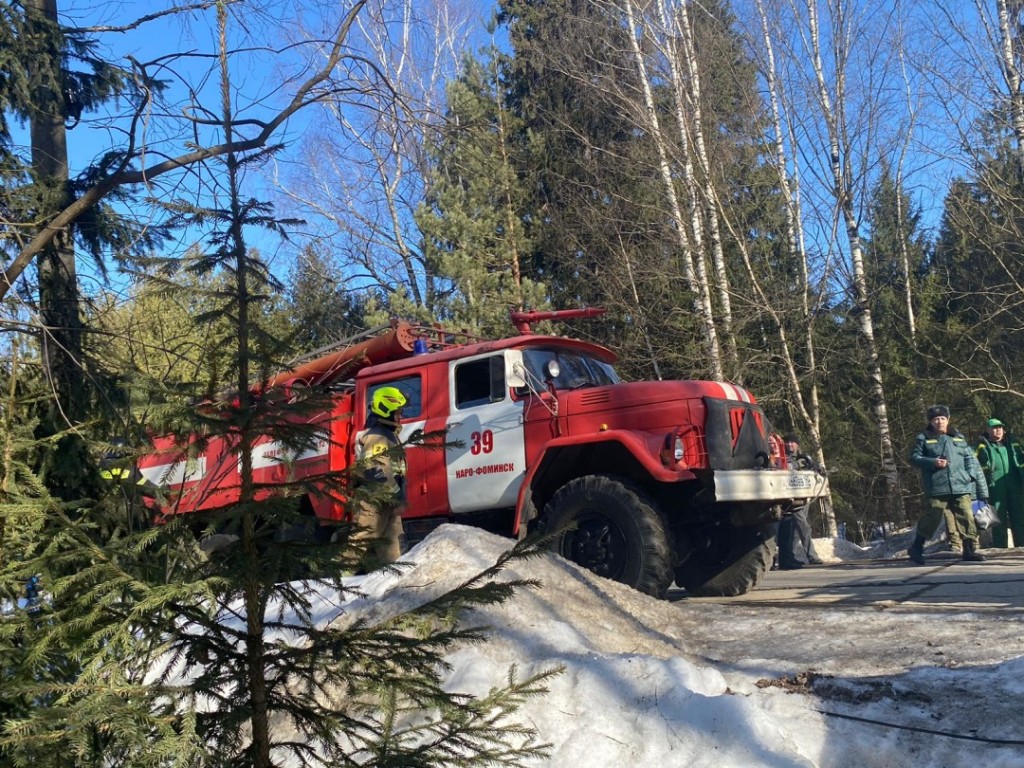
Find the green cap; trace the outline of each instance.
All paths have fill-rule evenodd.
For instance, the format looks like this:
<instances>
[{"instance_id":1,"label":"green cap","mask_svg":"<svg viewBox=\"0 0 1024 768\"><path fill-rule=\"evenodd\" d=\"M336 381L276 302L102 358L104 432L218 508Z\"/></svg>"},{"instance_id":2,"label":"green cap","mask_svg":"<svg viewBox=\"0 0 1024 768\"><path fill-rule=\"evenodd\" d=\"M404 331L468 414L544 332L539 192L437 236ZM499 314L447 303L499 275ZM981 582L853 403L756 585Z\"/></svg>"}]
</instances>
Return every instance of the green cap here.
<instances>
[{"instance_id":1,"label":"green cap","mask_svg":"<svg viewBox=\"0 0 1024 768\"><path fill-rule=\"evenodd\" d=\"M1004 427L1005 425L999 419L995 418L990 418L987 423L987 428L1000 427Z\"/></svg>"}]
</instances>

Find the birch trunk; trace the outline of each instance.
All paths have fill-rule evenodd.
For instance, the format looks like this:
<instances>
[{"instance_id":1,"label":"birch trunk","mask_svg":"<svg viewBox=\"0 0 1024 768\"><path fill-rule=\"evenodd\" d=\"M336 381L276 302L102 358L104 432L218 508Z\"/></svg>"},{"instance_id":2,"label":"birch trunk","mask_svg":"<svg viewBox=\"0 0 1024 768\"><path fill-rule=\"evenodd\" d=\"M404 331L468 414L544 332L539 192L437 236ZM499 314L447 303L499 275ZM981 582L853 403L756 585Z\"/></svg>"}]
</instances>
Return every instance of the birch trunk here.
<instances>
[{"instance_id":1,"label":"birch trunk","mask_svg":"<svg viewBox=\"0 0 1024 768\"><path fill-rule=\"evenodd\" d=\"M670 57L682 146L692 146L703 178L703 196L696 195L698 185L690 167L688 183L694 191L695 208L704 208L707 214L712 261L715 272L720 306L720 317L724 333L726 354L737 380L742 381L742 371L739 361L734 333L729 282L722 242L721 230L712 182L712 171L704 138L700 78L693 33L685 0L679 3L676 23L680 28L687 68L688 79L684 83L679 76L676 55ZM690 110L693 142L686 142L687 123L683 122L683 97ZM668 34L666 40L674 40L676 35ZM665 0L659 0L659 4L663 6ZM672 29L666 25L666 32Z\"/></svg>"},{"instance_id":2,"label":"birch trunk","mask_svg":"<svg viewBox=\"0 0 1024 768\"><path fill-rule=\"evenodd\" d=\"M847 154L844 153L840 138L841 127L837 111L843 107L845 95L845 77L842 65L836 67L836 105L834 109L828 90L822 61L816 0L807 0L808 19L812 52L812 64L817 84L818 104L828 132L829 162L832 179L832 193L839 213L844 223L853 274L854 299L858 312L858 322L868 353L868 371L871 383L873 415L878 429L881 466L886 482L891 508L899 522L905 519L901 482L895 456L887 412L885 390L869 303L863 249L856 216ZM838 29L843 29L841 18L836 25Z\"/></svg>"},{"instance_id":3,"label":"birch trunk","mask_svg":"<svg viewBox=\"0 0 1024 768\"><path fill-rule=\"evenodd\" d=\"M814 315L812 311L811 287L800 212L799 179L797 174L790 180L782 119L780 91L775 61L774 46L762 0L755 0L760 22L766 60L764 68L774 138L773 142L778 179L784 202L784 222L788 248L791 256L799 266L801 293L801 312L798 325L802 333L802 343L807 361L807 385L803 384L790 348L790 342L783 319L774 312L773 305L765 296L761 301L770 309L775 320L792 399L810 435L812 448L820 466L828 466L822 445L819 392L817 385L816 352L814 340ZM829 537L839 535L831 494L821 501ZM744 262L752 283L760 290L760 285L754 276L748 253L744 252ZM806 399L803 394L804 385L809 393Z\"/></svg>"},{"instance_id":4,"label":"birch trunk","mask_svg":"<svg viewBox=\"0 0 1024 768\"><path fill-rule=\"evenodd\" d=\"M904 284L904 298L907 315L908 330L911 346L916 352L917 348L916 323L913 304L912 272L906 234L904 230L904 220L903 201L901 191L903 187L902 168L897 170L895 181L897 194L896 195L897 234L899 238L900 250L900 266Z\"/></svg>"},{"instance_id":5,"label":"birch trunk","mask_svg":"<svg viewBox=\"0 0 1024 768\"><path fill-rule=\"evenodd\" d=\"M1011 121L1015 139L1018 162L1024 166L1024 95L1021 90L1021 78L1016 56L1014 30L1018 28L1015 23L1011 29L1010 13L1007 0L997 0L997 7L1001 44L999 53L1001 70L1007 87Z\"/></svg>"},{"instance_id":6,"label":"birch trunk","mask_svg":"<svg viewBox=\"0 0 1024 768\"><path fill-rule=\"evenodd\" d=\"M656 146L660 172L684 264L684 276L690 289L694 294L694 310L703 325L705 346L708 353L711 376L716 380L724 381L720 344L717 335L706 265L700 252L692 249L672 174L668 144L661 129L652 88L640 42L643 36L643 28L630 0L626 0L624 7L630 32L628 36L637 68L638 79L643 95L647 127ZM699 231L699 222L692 218L695 233ZM692 180L692 164L686 176Z\"/></svg>"}]
</instances>

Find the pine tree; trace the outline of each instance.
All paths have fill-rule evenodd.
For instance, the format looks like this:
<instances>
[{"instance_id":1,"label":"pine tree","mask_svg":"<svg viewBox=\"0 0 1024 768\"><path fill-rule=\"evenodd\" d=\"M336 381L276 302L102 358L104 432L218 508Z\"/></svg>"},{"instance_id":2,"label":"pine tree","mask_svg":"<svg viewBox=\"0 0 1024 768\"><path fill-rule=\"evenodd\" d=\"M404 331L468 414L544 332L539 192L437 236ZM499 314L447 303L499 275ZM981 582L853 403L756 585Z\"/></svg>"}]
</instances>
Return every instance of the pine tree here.
<instances>
[{"instance_id":1,"label":"pine tree","mask_svg":"<svg viewBox=\"0 0 1024 768\"><path fill-rule=\"evenodd\" d=\"M506 110L501 84L493 68L497 51L491 50L490 71L476 60L468 59L462 76L448 86L448 116L434 151L435 161L427 198L417 213L417 222L425 240L424 254L436 275L446 281L449 288L438 297L437 320L484 335L499 336L509 332L508 309L540 308L546 304L543 287L524 274L524 261L533 251L523 218L526 183L519 177L523 164L517 157L521 150L521 121Z\"/></svg>"}]
</instances>

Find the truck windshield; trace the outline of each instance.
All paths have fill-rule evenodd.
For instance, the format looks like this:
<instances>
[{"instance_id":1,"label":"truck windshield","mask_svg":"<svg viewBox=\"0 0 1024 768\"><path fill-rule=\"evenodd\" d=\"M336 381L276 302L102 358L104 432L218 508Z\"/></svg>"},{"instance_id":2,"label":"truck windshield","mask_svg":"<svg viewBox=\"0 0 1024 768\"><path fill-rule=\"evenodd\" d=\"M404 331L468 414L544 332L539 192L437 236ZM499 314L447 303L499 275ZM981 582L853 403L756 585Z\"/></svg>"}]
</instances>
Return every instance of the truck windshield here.
<instances>
[{"instance_id":1,"label":"truck windshield","mask_svg":"<svg viewBox=\"0 0 1024 768\"><path fill-rule=\"evenodd\" d=\"M619 383L620 379L611 365L576 350L549 348L523 349L524 360L531 383L536 386L550 379L548 363L552 361L556 362L558 367L558 375L552 378L555 389L573 389L591 386L601 386Z\"/></svg>"}]
</instances>

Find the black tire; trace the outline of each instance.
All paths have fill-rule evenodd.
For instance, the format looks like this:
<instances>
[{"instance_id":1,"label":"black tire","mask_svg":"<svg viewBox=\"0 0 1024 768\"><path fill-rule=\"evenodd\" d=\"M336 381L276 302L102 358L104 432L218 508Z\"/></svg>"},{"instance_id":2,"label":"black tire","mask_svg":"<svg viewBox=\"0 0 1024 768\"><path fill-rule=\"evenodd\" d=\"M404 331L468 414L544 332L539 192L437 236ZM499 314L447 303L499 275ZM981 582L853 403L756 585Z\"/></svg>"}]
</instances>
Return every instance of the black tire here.
<instances>
[{"instance_id":1,"label":"black tire","mask_svg":"<svg viewBox=\"0 0 1024 768\"><path fill-rule=\"evenodd\" d=\"M552 545L559 554L597 574L625 584L652 596L664 597L672 580L672 553L665 525L654 502L642 491L624 479L591 475L574 479L560 488L545 507L542 529L547 532L557 532Z\"/></svg>"},{"instance_id":2,"label":"black tire","mask_svg":"<svg viewBox=\"0 0 1024 768\"><path fill-rule=\"evenodd\" d=\"M692 536L689 555L675 568L675 583L694 596L730 597L744 594L754 589L770 568L776 553L776 540L766 529L755 527L735 527L727 525L721 525Z\"/></svg>"}]
</instances>

